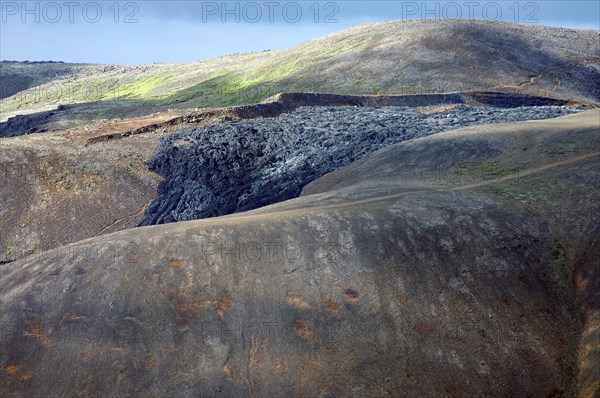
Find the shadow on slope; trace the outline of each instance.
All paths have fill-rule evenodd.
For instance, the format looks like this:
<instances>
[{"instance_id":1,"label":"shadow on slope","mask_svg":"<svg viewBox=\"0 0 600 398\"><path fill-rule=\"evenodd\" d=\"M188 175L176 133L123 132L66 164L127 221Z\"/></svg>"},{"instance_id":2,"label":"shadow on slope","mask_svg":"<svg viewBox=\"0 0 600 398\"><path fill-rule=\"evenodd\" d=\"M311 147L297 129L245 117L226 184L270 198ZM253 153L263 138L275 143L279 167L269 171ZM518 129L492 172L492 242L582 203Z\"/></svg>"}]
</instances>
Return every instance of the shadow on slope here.
<instances>
[{"instance_id":1,"label":"shadow on slope","mask_svg":"<svg viewBox=\"0 0 600 398\"><path fill-rule=\"evenodd\" d=\"M386 148L340 170L339 176L359 176L354 183L246 213L219 218L134 229L101 236L0 267L0 319L3 325L0 355L2 396L41 395L69 396L75 390L82 396L117 395L190 397L199 395L314 396L466 396L575 395L578 339L580 335L573 282L574 258L581 258L591 226L598 222L598 111L555 119L500 126L475 127L419 139ZM497 161L494 178L455 184L421 184L420 188L393 178L406 154L429 165L455 163L458 171L465 159L481 165ZM521 162L530 155L540 163L526 166L512 191L493 189L515 178L501 169ZM484 144L484 151L458 151L466 141ZM440 145L457 149L445 158L427 156L438 153ZM572 139L590 143L575 152L567 150ZM516 196L517 187L538 198ZM420 169L409 169L408 176L420 176Z\"/></svg>"}]
</instances>

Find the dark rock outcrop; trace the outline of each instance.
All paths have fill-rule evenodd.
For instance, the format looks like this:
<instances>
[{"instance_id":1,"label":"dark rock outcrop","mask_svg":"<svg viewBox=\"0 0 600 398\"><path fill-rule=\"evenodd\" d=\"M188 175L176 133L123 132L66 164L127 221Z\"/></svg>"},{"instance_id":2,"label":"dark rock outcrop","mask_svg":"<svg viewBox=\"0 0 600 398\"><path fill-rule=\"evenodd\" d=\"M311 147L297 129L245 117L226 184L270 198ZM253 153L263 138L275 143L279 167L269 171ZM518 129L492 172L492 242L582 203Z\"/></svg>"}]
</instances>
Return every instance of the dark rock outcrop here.
<instances>
[{"instance_id":1,"label":"dark rock outcrop","mask_svg":"<svg viewBox=\"0 0 600 398\"><path fill-rule=\"evenodd\" d=\"M141 225L149 225L211 217L245 211L299 196L303 186L319 177L381 148L407 140L469 125L549 118L571 113L569 109L561 107L525 107L510 109L469 107L461 105L452 110L426 115L405 107L366 108L354 107L307 107L273 118L242 121L214 126L184 129L160 141L158 154L150 165L150 169L166 178L160 185L157 199L148 210ZM323 102L348 101L340 96L324 96ZM283 106L278 102L274 102L272 107Z\"/></svg>"}]
</instances>

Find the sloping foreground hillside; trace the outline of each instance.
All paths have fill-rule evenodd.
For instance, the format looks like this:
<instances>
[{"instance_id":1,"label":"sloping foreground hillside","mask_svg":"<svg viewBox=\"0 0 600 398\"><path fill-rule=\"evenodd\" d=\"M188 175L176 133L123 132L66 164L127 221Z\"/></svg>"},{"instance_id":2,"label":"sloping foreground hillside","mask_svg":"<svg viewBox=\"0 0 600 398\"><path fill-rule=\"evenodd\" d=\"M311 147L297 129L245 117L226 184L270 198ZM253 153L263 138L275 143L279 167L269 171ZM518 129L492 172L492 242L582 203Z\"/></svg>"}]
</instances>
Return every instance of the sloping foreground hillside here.
<instances>
[{"instance_id":1,"label":"sloping foreground hillside","mask_svg":"<svg viewBox=\"0 0 600 398\"><path fill-rule=\"evenodd\" d=\"M97 237L0 267L0 323L2 327L0 358L0 393L3 397L132 396L144 397L293 396L431 396L594 396L598 391L598 241L599 111L595 110L550 120L472 127L404 142L378 151L307 186L302 197L245 213L217 218L133 229Z\"/></svg>"},{"instance_id":2,"label":"sloping foreground hillside","mask_svg":"<svg viewBox=\"0 0 600 398\"><path fill-rule=\"evenodd\" d=\"M133 66L103 65L1 63L0 70L6 98L0 100L0 122L13 116L54 110L60 105L80 104L76 107L62 107L59 113L61 118L74 120L139 116L170 108L212 107L256 103L278 92L322 92L340 94L406 94L478 90L527 94L598 105L600 101L599 32L491 21L467 20L440 20L436 21L395 21L362 25L344 30L283 50L233 55L202 61L180 64L158 64Z\"/></svg>"}]
</instances>

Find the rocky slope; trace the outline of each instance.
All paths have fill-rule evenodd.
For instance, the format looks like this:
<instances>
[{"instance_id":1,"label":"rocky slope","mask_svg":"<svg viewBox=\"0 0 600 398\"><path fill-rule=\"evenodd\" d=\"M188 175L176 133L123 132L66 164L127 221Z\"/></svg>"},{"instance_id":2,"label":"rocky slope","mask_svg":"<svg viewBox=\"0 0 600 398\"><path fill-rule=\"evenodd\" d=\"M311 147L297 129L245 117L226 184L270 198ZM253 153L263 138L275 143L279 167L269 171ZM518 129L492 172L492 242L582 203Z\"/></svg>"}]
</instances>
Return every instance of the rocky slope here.
<instances>
[{"instance_id":1,"label":"rocky slope","mask_svg":"<svg viewBox=\"0 0 600 398\"><path fill-rule=\"evenodd\" d=\"M509 108L521 106L567 106L575 108L588 108L592 106L571 101L553 98L527 95L492 92L469 91L452 93L436 94L392 95L362 95L364 96L315 93L279 93L257 104L220 108L211 108L199 110L170 110L166 112L156 112L145 119L151 118L158 119L156 123L152 123L156 128L219 117L223 120L234 120L274 116L305 106L352 106L371 107L394 106L422 107L426 106L463 104ZM132 109L120 102L124 108L116 109L114 101L90 104L61 105L55 110L15 116L0 124L0 138L4 138L49 131L57 131L76 128L82 124L82 120L87 120L84 125L94 124L88 118L90 112L105 115L117 120L140 119L132 116L144 116L152 110L160 110L160 107L138 106Z\"/></svg>"},{"instance_id":2,"label":"rocky slope","mask_svg":"<svg viewBox=\"0 0 600 398\"><path fill-rule=\"evenodd\" d=\"M600 104L599 66L600 50L597 31L568 29L501 22L470 20L443 20L439 21L396 21L358 26L307 42L287 50L235 55L185 64L159 64L134 66L50 64L48 69L57 72L50 78L39 71L40 65L0 64L0 73L6 86L22 88L27 86L11 80L36 80L43 83L0 100L0 123L15 115L54 110L60 104L86 104L81 108L64 108L61 116L68 119L72 112L83 112L88 119L99 118L96 114L111 115L103 107L108 106L119 114L138 111L145 108L148 113L175 107L208 107L255 103L279 92L319 92L341 94L405 94L477 90L528 94L594 104Z\"/></svg>"},{"instance_id":3,"label":"rocky slope","mask_svg":"<svg viewBox=\"0 0 600 398\"><path fill-rule=\"evenodd\" d=\"M138 396L351 396L593 396L598 393L597 265L598 245L599 112L595 110L550 120L471 127L412 140L387 147L309 184L301 198L230 216L133 229L93 238L0 267L0 322L3 326L0 355L0 390L3 396Z\"/></svg>"},{"instance_id":4,"label":"rocky slope","mask_svg":"<svg viewBox=\"0 0 600 398\"><path fill-rule=\"evenodd\" d=\"M553 107L526 107L506 109L494 108L475 108L463 106L427 115L407 107L361 108L351 107L305 107L275 118L250 120L204 127L183 129L161 140L157 155L150 164L150 169L166 179L160 184L157 199L148 209L141 225L148 225L205 218L254 209L298 196L305 185L323 175L377 150L396 143L444 131L475 124L497 123L555 117L573 112L567 108Z\"/></svg>"},{"instance_id":5,"label":"rocky slope","mask_svg":"<svg viewBox=\"0 0 600 398\"><path fill-rule=\"evenodd\" d=\"M146 117L96 123L83 127L0 140L0 262L12 261L34 253L102 234L146 224L229 213L236 210L238 197L246 196L245 209L297 196L303 185L338 166L344 165L364 154L395 142L465 125L556 116L572 111L561 108L534 107L517 109L487 109L485 103L494 105L545 104L544 99L532 97L496 96L478 96L480 107L467 112L455 106L474 102L474 95L392 96L357 97L353 96L282 94L256 105L197 111L160 113ZM246 125L233 122L261 118L255 123L263 133L272 127L285 130L295 141L280 145L280 140L268 133L265 140L274 142L275 146L254 161L247 153L240 153L238 159L249 174L235 176L230 166L233 148L239 149L235 141ZM176 136L186 136L185 126L195 126L207 132L202 126L213 126L215 132L233 132L236 139L225 149L226 134L215 135L211 141L222 153L223 159L212 158L201 144L189 155L200 162L213 164L214 170L202 169L171 152L180 150L186 154L194 148L170 148L173 141L190 144L189 140L165 139L162 152L156 153L159 139L185 129ZM327 113L340 114L349 113L332 106L365 106L358 112L367 119L349 128L361 137L364 148L353 141ZM186 199L198 193L198 188L205 185L209 174L219 172L225 179L207 186L222 203ZM271 175L269 184L276 190L243 193L245 184L261 185L265 170L280 167L287 173ZM305 150L311 153L313 163L283 164L277 159L283 149L303 160ZM294 110L309 105L318 107L298 112L317 117L315 122L300 120ZM308 138L337 144L319 147L309 145ZM390 113L381 108L389 105L404 106L400 113ZM224 192L217 191L229 178L232 185ZM248 142L248 151L258 149L256 142ZM286 122L305 125L302 129L286 125ZM336 141L345 138L349 145L338 146ZM358 125L370 128L366 133L357 129ZM151 161L159 175L147 168ZM159 189L160 176L167 178ZM428 105L409 109L407 105ZM283 192L270 194L281 188ZM279 119L268 121L279 115Z\"/></svg>"},{"instance_id":6,"label":"rocky slope","mask_svg":"<svg viewBox=\"0 0 600 398\"><path fill-rule=\"evenodd\" d=\"M599 32L493 22L449 20L369 24L349 29L281 51L235 55L185 64L128 66L0 62L0 397L313 396L493 396L594 397L600 395L600 204L600 110L594 108L600 104ZM180 222L135 228L139 223Z\"/></svg>"}]
</instances>

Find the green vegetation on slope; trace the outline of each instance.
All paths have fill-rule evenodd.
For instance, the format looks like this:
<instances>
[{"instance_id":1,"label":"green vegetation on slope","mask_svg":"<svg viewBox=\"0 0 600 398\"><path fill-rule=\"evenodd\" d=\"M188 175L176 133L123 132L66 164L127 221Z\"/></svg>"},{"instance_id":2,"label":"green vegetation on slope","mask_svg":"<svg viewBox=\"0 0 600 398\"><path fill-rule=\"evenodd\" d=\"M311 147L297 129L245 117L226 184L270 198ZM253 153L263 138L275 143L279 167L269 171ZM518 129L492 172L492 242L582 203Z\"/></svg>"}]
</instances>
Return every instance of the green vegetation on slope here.
<instances>
[{"instance_id":1,"label":"green vegetation on slope","mask_svg":"<svg viewBox=\"0 0 600 398\"><path fill-rule=\"evenodd\" d=\"M513 176L518 177L518 173L526 169L528 164L521 164L509 167L503 167L499 166L497 161L495 161L479 165L472 163L466 163L459 166L455 173L460 177L467 177L473 180L483 180L497 178L507 176Z\"/></svg>"},{"instance_id":2,"label":"green vegetation on slope","mask_svg":"<svg viewBox=\"0 0 600 398\"><path fill-rule=\"evenodd\" d=\"M554 97L593 103L599 102L587 83L596 77L593 72L564 75L562 70L525 86L520 83L528 82L532 71L540 72L558 64L570 63L585 66L597 62L597 33L589 31L558 32L559 28L539 27L497 22L455 20L425 23L396 21L358 26L303 43L287 50L237 54L191 63L126 66L110 65L42 64L10 63L2 66L1 76L20 82L22 91L0 100L0 122L16 114L33 113L54 108L58 105L102 101L120 101L119 107L146 105L185 108L209 107L255 103L279 92L317 92L343 94L405 94L477 90L515 89L522 93ZM456 48L446 45L444 40L431 48L430 41L451 34L453 43L461 44ZM497 63L489 51L500 46L506 47L506 54Z\"/></svg>"}]
</instances>

